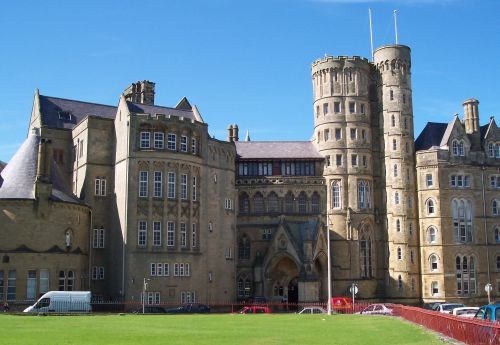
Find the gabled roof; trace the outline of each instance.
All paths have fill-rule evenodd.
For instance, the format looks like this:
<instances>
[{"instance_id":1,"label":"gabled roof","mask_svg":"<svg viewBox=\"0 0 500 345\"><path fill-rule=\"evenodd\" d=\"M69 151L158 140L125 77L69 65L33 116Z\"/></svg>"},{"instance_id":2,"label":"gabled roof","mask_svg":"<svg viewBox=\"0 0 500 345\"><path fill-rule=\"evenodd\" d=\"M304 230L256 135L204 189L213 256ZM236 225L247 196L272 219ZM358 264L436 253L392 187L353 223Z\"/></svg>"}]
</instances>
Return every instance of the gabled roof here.
<instances>
[{"instance_id":1,"label":"gabled roof","mask_svg":"<svg viewBox=\"0 0 500 345\"><path fill-rule=\"evenodd\" d=\"M183 110L192 110L192 107L190 103L186 97L183 97L178 103L175 107L176 109Z\"/></svg>"},{"instance_id":2,"label":"gabled roof","mask_svg":"<svg viewBox=\"0 0 500 345\"><path fill-rule=\"evenodd\" d=\"M235 142L238 159L324 159L324 157L317 151L312 142L306 141L238 141Z\"/></svg>"},{"instance_id":3,"label":"gabled roof","mask_svg":"<svg viewBox=\"0 0 500 345\"><path fill-rule=\"evenodd\" d=\"M0 199L35 199L35 185L38 161L38 145L40 141L40 137L34 134L30 134L12 158L0 175ZM79 203L83 204L83 202L74 196L71 192L66 190L64 181L57 165L52 161L51 171L52 171L51 177L52 189L51 200Z\"/></svg>"},{"instance_id":4,"label":"gabled roof","mask_svg":"<svg viewBox=\"0 0 500 345\"><path fill-rule=\"evenodd\" d=\"M114 119L116 115L117 107L107 105L60 98L40 95L40 108L42 125L54 128L62 128L71 129L82 120L89 115L93 115L105 118Z\"/></svg>"}]
</instances>

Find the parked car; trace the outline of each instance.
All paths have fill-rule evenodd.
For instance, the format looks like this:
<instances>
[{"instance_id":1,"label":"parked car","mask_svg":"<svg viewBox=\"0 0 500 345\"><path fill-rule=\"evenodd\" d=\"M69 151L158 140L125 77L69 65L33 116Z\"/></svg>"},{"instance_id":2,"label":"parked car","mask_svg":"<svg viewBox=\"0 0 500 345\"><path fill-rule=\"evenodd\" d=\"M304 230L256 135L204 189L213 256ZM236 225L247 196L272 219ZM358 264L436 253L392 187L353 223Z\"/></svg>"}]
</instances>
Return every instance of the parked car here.
<instances>
[{"instance_id":1,"label":"parked car","mask_svg":"<svg viewBox=\"0 0 500 345\"><path fill-rule=\"evenodd\" d=\"M453 309L462 307L466 307L462 304L458 303L444 303L436 306L433 310L437 311L441 313L445 313L450 314L452 313Z\"/></svg>"},{"instance_id":2,"label":"parked car","mask_svg":"<svg viewBox=\"0 0 500 345\"><path fill-rule=\"evenodd\" d=\"M376 315L392 315L393 312L392 309L386 307L385 305L381 304L372 304L365 308L359 312L355 313L355 314Z\"/></svg>"},{"instance_id":3,"label":"parked car","mask_svg":"<svg viewBox=\"0 0 500 345\"><path fill-rule=\"evenodd\" d=\"M461 307L453 309L452 314L453 315L462 317L467 318L474 318L476 314L479 309L479 307Z\"/></svg>"},{"instance_id":4,"label":"parked car","mask_svg":"<svg viewBox=\"0 0 500 345\"><path fill-rule=\"evenodd\" d=\"M245 306L241 311L240 309L239 314L263 314L261 313L267 314L272 313L270 308L266 306L262 306L258 305L260 306Z\"/></svg>"},{"instance_id":5,"label":"parked car","mask_svg":"<svg viewBox=\"0 0 500 345\"><path fill-rule=\"evenodd\" d=\"M326 314L327 312L323 308L316 306L305 306L307 307L303 307L301 311L298 312L298 314Z\"/></svg>"},{"instance_id":6,"label":"parked car","mask_svg":"<svg viewBox=\"0 0 500 345\"><path fill-rule=\"evenodd\" d=\"M446 302L434 302L430 303L425 303L423 304L423 308L429 310L435 310L436 307L441 304L443 304Z\"/></svg>"},{"instance_id":7,"label":"parked car","mask_svg":"<svg viewBox=\"0 0 500 345\"><path fill-rule=\"evenodd\" d=\"M165 314L166 312L165 308L157 306L144 306L144 314ZM139 308L130 310L129 312L131 313L138 314L142 314L143 312L143 308L141 307Z\"/></svg>"},{"instance_id":8,"label":"parked car","mask_svg":"<svg viewBox=\"0 0 500 345\"><path fill-rule=\"evenodd\" d=\"M193 314L206 313L210 313L210 309L211 308L206 305L198 303L188 303L181 306L174 308L170 308L166 310L166 313L171 314Z\"/></svg>"},{"instance_id":9,"label":"parked car","mask_svg":"<svg viewBox=\"0 0 500 345\"><path fill-rule=\"evenodd\" d=\"M474 318L478 319L485 320L500 322L500 304L489 304L491 305L486 305L479 308L479 309L474 317Z\"/></svg>"}]
</instances>

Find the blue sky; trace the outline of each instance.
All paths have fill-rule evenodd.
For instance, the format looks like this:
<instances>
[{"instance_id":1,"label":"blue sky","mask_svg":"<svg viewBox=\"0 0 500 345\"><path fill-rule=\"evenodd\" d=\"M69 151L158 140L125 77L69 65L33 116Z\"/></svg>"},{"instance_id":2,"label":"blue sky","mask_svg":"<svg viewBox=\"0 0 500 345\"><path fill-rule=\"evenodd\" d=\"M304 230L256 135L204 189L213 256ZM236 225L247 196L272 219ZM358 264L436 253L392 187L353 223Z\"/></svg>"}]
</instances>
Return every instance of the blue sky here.
<instances>
[{"instance_id":1,"label":"blue sky","mask_svg":"<svg viewBox=\"0 0 500 345\"><path fill-rule=\"evenodd\" d=\"M374 46L395 43L391 10L398 9L399 43L409 45L412 50L413 99L416 137L428 121L448 122L455 112L462 114L462 101L472 97L480 100L481 125L493 115L500 119L500 18L500 1L448 0L299 0L233 1L227 0L185 1L55 1L10 1L3 3L0 12L2 50L0 54L0 160L8 161L25 138L35 88L45 95L116 105L121 92L132 82L146 79L156 82L156 104L173 106L184 96L197 105L209 127L210 133L220 139L225 138L228 124L237 123L242 134L249 128L252 140L309 140L313 126L312 88L310 74L310 62L325 55L358 55L370 57L368 7L373 8Z\"/></svg>"}]
</instances>

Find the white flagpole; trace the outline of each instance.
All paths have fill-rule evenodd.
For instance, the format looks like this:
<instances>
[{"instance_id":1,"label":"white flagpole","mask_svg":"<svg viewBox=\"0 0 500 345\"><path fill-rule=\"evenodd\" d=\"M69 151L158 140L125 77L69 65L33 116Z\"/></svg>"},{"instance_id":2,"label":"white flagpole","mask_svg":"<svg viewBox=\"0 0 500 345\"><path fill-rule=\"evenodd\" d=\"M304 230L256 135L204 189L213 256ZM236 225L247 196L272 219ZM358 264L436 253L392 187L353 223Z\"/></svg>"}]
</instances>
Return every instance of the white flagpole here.
<instances>
[{"instance_id":1,"label":"white flagpole","mask_svg":"<svg viewBox=\"0 0 500 345\"><path fill-rule=\"evenodd\" d=\"M396 45L398 45L398 37L397 20L397 10L394 10L393 12L394 16L394 20L395 32Z\"/></svg>"},{"instance_id":2,"label":"white flagpole","mask_svg":"<svg viewBox=\"0 0 500 345\"><path fill-rule=\"evenodd\" d=\"M370 32L370 36L371 52L372 62L374 61L374 57L373 40L372 22L372 17L371 10L369 7L369 14Z\"/></svg>"}]
</instances>

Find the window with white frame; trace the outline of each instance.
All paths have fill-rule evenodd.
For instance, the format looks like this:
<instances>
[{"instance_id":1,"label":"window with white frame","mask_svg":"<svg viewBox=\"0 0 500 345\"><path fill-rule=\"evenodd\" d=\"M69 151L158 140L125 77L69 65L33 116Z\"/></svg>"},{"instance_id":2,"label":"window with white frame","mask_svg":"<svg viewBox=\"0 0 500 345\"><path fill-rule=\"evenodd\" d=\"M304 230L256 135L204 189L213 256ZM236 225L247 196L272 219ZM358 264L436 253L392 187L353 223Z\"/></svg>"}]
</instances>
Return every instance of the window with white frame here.
<instances>
[{"instance_id":1,"label":"window with white frame","mask_svg":"<svg viewBox=\"0 0 500 345\"><path fill-rule=\"evenodd\" d=\"M98 196L106 196L106 178L104 177L96 177L95 180L95 195Z\"/></svg>"},{"instance_id":2,"label":"window with white frame","mask_svg":"<svg viewBox=\"0 0 500 345\"><path fill-rule=\"evenodd\" d=\"M141 149L150 148L150 132L140 132L140 147Z\"/></svg>"},{"instance_id":3,"label":"window with white frame","mask_svg":"<svg viewBox=\"0 0 500 345\"><path fill-rule=\"evenodd\" d=\"M400 203L399 192L396 191L394 195L394 202L397 206Z\"/></svg>"},{"instance_id":4,"label":"window with white frame","mask_svg":"<svg viewBox=\"0 0 500 345\"><path fill-rule=\"evenodd\" d=\"M488 144L488 156L491 158L500 158L500 143L495 143L491 142L489 143Z\"/></svg>"},{"instance_id":5,"label":"window with white frame","mask_svg":"<svg viewBox=\"0 0 500 345\"><path fill-rule=\"evenodd\" d=\"M102 266L93 266L92 269L92 280L104 280L104 267Z\"/></svg>"},{"instance_id":6,"label":"window with white frame","mask_svg":"<svg viewBox=\"0 0 500 345\"><path fill-rule=\"evenodd\" d=\"M161 222L159 221L153 221L153 246L161 246L162 242L161 235Z\"/></svg>"},{"instance_id":7,"label":"window with white frame","mask_svg":"<svg viewBox=\"0 0 500 345\"><path fill-rule=\"evenodd\" d=\"M437 230L436 229L434 226L432 226L428 228L428 242L431 243L436 243Z\"/></svg>"},{"instance_id":8,"label":"window with white frame","mask_svg":"<svg viewBox=\"0 0 500 345\"><path fill-rule=\"evenodd\" d=\"M174 268L173 276L175 277L179 276L179 263L175 263L173 264Z\"/></svg>"},{"instance_id":9,"label":"window with white frame","mask_svg":"<svg viewBox=\"0 0 500 345\"><path fill-rule=\"evenodd\" d=\"M500 212L499 210L500 206L500 200L494 199L492 202L492 215L494 216L498 216Z\"/></svg>"},{"instance_id":10,"label":"window with white frame","mask_svg":"<svg viewBox=\"0 0 500 345\"><path fill-rule=\"evenodd\" d=\"M197 140L194 138L192 138L191 141L191 153L194 155L198 154L197 153Z\"/></svg>"},{"instance_id":11,"label":"window with white frame","mask_svg":"<svg viewBox=\"0 0 500 345\"><path fill-rule=\"evenodd\" d=\"M429 215L433 215L435 212L435 205L434 200L430 199L428 199L426 203L427 214Z\"/></svg>"},{"instance_id":12,"label":"window with white frame","mask_svg":"<svg viewBox=\"0 0 500 345\"><path fill-rule=\"evenodd\" d=\"M334 112L336 113L340 113L340 102L334 102Z\"/></svg>"},{"instance_id":13,"label":"window with white frame","mask_svg":"<svg viewBox=\"0 0 500 345\"><path fill-rule=\"evenodd\" d=\"M470 201L465 199L452 199L452 215L454 231L454 237L455 241L462 243L468 243L472 242L473 235L472 232L472 205Z\"/></svg>"},{"instance_id":14,"label":"window with white frame","mask_svg":"<svg viewBox=\"0 0 500 345\"><path fill-rule=\"evenodd\" d=\"M355 140L357 137L357 129L355 128L350 128L350 138L351 140Z\"/></svg>"},{"instance_id":15,"label":"window with white frame","mask_svg":"<svg viewBox=\"0 0 500 345\"><path fill-rule=\"evenodd\" d=\"M467 295L472 295L476 293L476 279L475 258L472 256L466 256L458 255L456 258L456 278L457 294L462 296Z\"/></svg>"},{"instance_id":16,"label":"window with white frame","mask_svg":"<svg viewBox=\"0 0 500 345\"><path fill-rule=\"evenodd\" d=\"M176 149L176 134L172 133L168 133L167 136L167 149L175 151Z\"/></svg>"},{"instance_id":17,"label":"window with white frame","mask_svg":"<svg viewBox=\"0 0 500 345\"><path fill-rule=\"evenodd\" d=\"M392 144L392 150L395 151L397 150L397 140L395 139L393 139Z\"/></svg>"},{"instance_id":18,"label":"window with white frame","mask_svg":"<svg viewBox=\"0 0 500 345\"><path fill-rule=\"evenodd\" d=\"M192 201L196 201L197 199L197 180L196 176L193 176L192 179L192 191L191 189L192 197Z\"/></svg>"},{"instance_id":19,"label":"window with white frame","mask_svg":"<svg viewBox=\"0 0 500 345\"><path fill-rule=\"evenodd\" d=\"M181 136L180 139L180 151L183 152L188 152L188 140L187 136Z\"/></svg>"},{"instance_id":20,"label":"window with white frame","mask_svg":"<svg viewBox=\"0 0 500 345\"><path fill-rule=\"evenodd\" d=\"M157 198L161 198L162 196L162 172L160 171L155 171L154 174L154 197Z\"/></svg>"},{"instance_id":21,"label":"window with white frame","mask_svg":"<svg viewBox=\"0 0 500 345\"><path fill-rule=\"evenodd\" d=\"M187 190L188 178L187 174L181 174L180 183L180 196L182 200L187 200L188 196Z\"/></svg>"},{"instance_id":22,"label":"window with white frame","mask_svg":"<svg viewBox=\"0 0 500 345\"><path fill-rule=\"evenodd\" d=\"M227 247L225 248L224 249L224 255L226 260L231 260L233 258L232 253L232 249L231 247Z\"/></svg>"},{"instance_id":23,"label":"window with white frame","mask_svg":"<svg viewBox=\"0 0 500 345\"><path fill-rule=\"evenodd\" d=\"M352 154L354 155L351 155L351 165L354 167L358 165L358 156L356 154Z\"/></svg>"},{"instance_id":24,"label":"window with white frame","mask_svg":"<svg viewBox=\"0 0 500 345\"><path fill-rule=\"evenodd\" d=\"M370 208L371 206L371 202L370 185L368 181L363 180L358 182L358 207L359 209L363 209Z\"/></svg>"},{"instance_id":25,"label":"window with white frame","mask_svg":"<svg viewBox=\"0 0 500 345\"><path fill-rule=\"evenodd\" d=\"M194 291L182 291L181 294L181 302L182 304L187 303L195 303L196 300Z\"/></svg>"},{"instance_id":26,"label":"window with white frame","mask_svg":"<svg viewBox=\"0 0 500 345\"><path fill-rule=\"evenodd\" d=\"M226 198L225 197L224 208L227 210L232 210L233 208L233 203L232 199Z\"/></svg>"},{"instance_id":27,"label":"window with white frame","mask_svg":"<svg viewBox=\"0 0 500 345\"><path fill-rule=\"evenodd\" d=\"M342 134L340 133L342 133L340 128L335 128L335 139L337 140L341 140L342 136Z\"/></svg>"},{"instance_id":28,"label":"window with white frame","mask_svg":"<svg viewBox=\"0 0 500 345\"><path fill-rule=\"evenodd\" d=\"M341 181L339 180L333 180L332 183L331 187L331 191L332 195L331 196L332 204L332 208L336 209L340 209L341 207Z\"/></svg>"},{"instance_id":29,"label":"window with white frame","mask_svg":"<svg viewBox=\"0 0 500 345\"><path fill-rule=\"evenodd\" d=\"M360 112L361 114L365 114L365 104L361 103L360 106Z\"/></svg>"},{"instance_id":30,"label":"window with white frame","mask_svg":"<svg viewBox=\"0 0 500 345\"><path fill-rule=\"evenodd\" d=\"M494 242L498 244L499 242L500 244L500 226L496 226L494 229Z\"/></svg>"},{"instance_id":31,"label":"window with white frame","mask_svg":"<svg viewBox=\"0 0 500 345\"><path fill-rule=\"evenodd\" d=\"M366 168L368 165L368 163L367 156L363 155L362 158L362 166Z\"/></svg>"},{"instance_id":32,"label":"window with white frame","mask_svg":"<svg viewBox=\"0 0 500 345\"><path fill-rule=\"evenodd\" d=\"M4 271L2 270L0 270L0 301L3 301L4 299L4 288L5 284L4 279L5 279L4 275Z\"/></svg>"},{"instance_id":33,"label":"window with white frame","mask_svg":"<svg viewBox=\"0 0 500 345\"><path fill-rule=\"evenodd\" d=\"M39 274L39 293L41 294L45 293L49 291L49 270L47 269L40 269ZM1 284L0 287L0 295L3 290L3 286ZM0 274L4 272L0 271Z\"/></svg>"},{"instance_id":34,"label":"window with white frame","mask_svg":"<svg viewBox=\"0 0 500 345\"><path fill-rule=\"evenodd\" d=\"M437 255L433 254L429 257L430 271L432 272L436 272L438 269L438 259Z\"/></svg>"},{"instance_id":35,"label":"window with white frame","mask_svg":"<svg viewBox=\"0 0 500 345\"><path fill-rule=\"evenodd\" d=\"M439 293L438 282L434 281L432 282L431 283L431 295L433 296L437 296Z\"/></svg>"},{"instance_id":36,"label":"window with white frame","mask_svg":"<svg viewBox=\"0 0 500 345\"><path fill-rule=\"evenodd\" d=\"M139 174L139 197L147 197L148 195L148 171L140 171Z\"/></svg>"},{"instance_id":37,"label":"window with white frame","mask_svg":"<svg viewBox=\"0 0 500 345\"><path fill-rule=\"evenodd\" d=\"M336 157L336 166L338 167L342 166L342 154L337 154Z\"/></svg>"},{"instance_id":38,"label":"window with white frame","mask_svg":"<svg viewBox=\"0 0 500 345\"><path fill-rule=\"evenodd\" d=\"M37 294L37 283L36 270L28 270L27 274L26 289L26 298L29 300L33 300L36 298Z\"/></svg>"},{"instance_id":39,"label":"window with white frame","mask_svg":"<svg viewBox=\"0 0 500 345\"><path fill-rule=\"evenodd\" d=\"M139 247L145 247L147 243L147 222L145 221L139 221L138 224L138 241L137 243Z\"/></svg>"},{"instance_id":40,"label":"window with white frame","mask_svg":"<svg viewBox=\"0 0 500 345\"><path fill-rule=\"evenodd\" d=\"M452 143L452 155L455 156L465 156L464 143L463 141L455 140L453 140Z\"/></svg>"},{"instance_id":41,"label":"window with white frame","mask_svg":"<svg viewBox=\"0 0 500 345\"><path fill-rule=\"evenodd\" d=\"M146 301L148 305L156 305L160 304L160 292L147 292L146 297Z\"/></svg>"},{"instance_id":42,"label":"window with white frame","mask_svg":"<svg viewBox=\"0 0 500 345\"><path fill-rule=\"evenodd\" d=\"M330 131L329 129L325 129L324 132L324 141L329 141L330 139Z\"/></svg>"},{"instance_id":43,"label":"window with white frame","mask_svg":"<svg viewBox=\"0 0 500 345\"><path fill-rule=\"evenodd\" d=\"M324 103L323 106L323 113L324 115L328 114L328 103Z\"/></svg>"},{"instance_id":44,"label":"window with white frame","mask_svg":"<svg viewBox=\"0 0 500 345\"><path fill-rule=\"evenodd\" d=\"M7 301L11 301L16 300L17 274L16 270L9 270L8 272L7 285Z\"/></svg>"},{"instance_id":45,"label":"window with white frame","mask_svg":"<svg viewBox=\"0 0 500 345\"><path fill-rule=\"evenodd\" d=\"M175 172L168 172L168 184L167 197L171 199L175 198L175 184L176 180L175 176Z\"/></svg>"},{"instance_id":46,"label":"window with white frame","mask_svg":"<svg viewBox=\"0 0 500 345\"><path fill-rule=\"evenodd\" d=\"M500 175L494 175L490 176L490 188L495 189L500 189Z\"/></svg>"},{"instance_id":47,"label":"window with white frame","mask_svg":"<svg viewBox=\"0 0 500 345\"><path fill-rule=\"evenodd\" d=\"M104 228L100 227L102 228L94 228L93 231L93 236L92 240L93 248L104 248L105 246L105 232Z\"/></svg>"},{"instance_id":48,"label":"window with white frame","mask_svg":"<svg viewBox=\"0 0 500 345\"><path fill-rule=\"evenodd\" d=\"M272 229L262 229L262 240L264 240L268 241L272 239Z\"/></svg>"},{"instance_id":49,"label":"window with white frame","mask_svg":"<svg viewBox=\"0 0 500 345\"><path fill-rule=\"evenodd\" d=\"M162 132L154 132L154 148L157 149L164 149L164 133Z\"/></svg>"},{"instance_id":50,"label":"window with white frame","mask_svg":"<svg viewBox=\"0 0 500 345\"><path fill-rule=\"evenodd\" d=\"M454 174L450 175L450 183L451 187L456 188L469 188L470 186L470 176L468 175L461 175Z\"/></svg>"},{"instance_id":51,"label":"window with white frame","mask_svg":"<svg viewBox=\"0 0 500 345\"><path fill-rule=\"evenodd\" d=\"M183 247L187 247L187 236L186 223L181 223L179 224L180 234L180 246Z\"/></svg>"},{"instance_id":52,"label":"window with white frame","mask_svg":"<svg viewBox=\"0 0 500 345\"><path fill-rule=\"evenodd\" d=\"M432 174L426 174L426 186L429 187L433 186L433 178Z\"/></svg>"},{"instance_id":53,"label":"window with white frame","mask_svg":"<svg viewBox=\"0 0 500 345\"><path fill-rule=\"evenodd\" d=\"M191 230L191 245L193 248L197 247L197 228L196 223L192 223Z\"/></svg>"},{"instance_id":54,"label":"window with white frame","mask_svg":"<svg viewBox=\"0 0 500 345\"><path fill-rule=\"evenodd\" d=\"M167 246L171 247L175 245L175 223L171 221L170 221L168 222L167 223Z\"/></svg>"}]
</instances>

